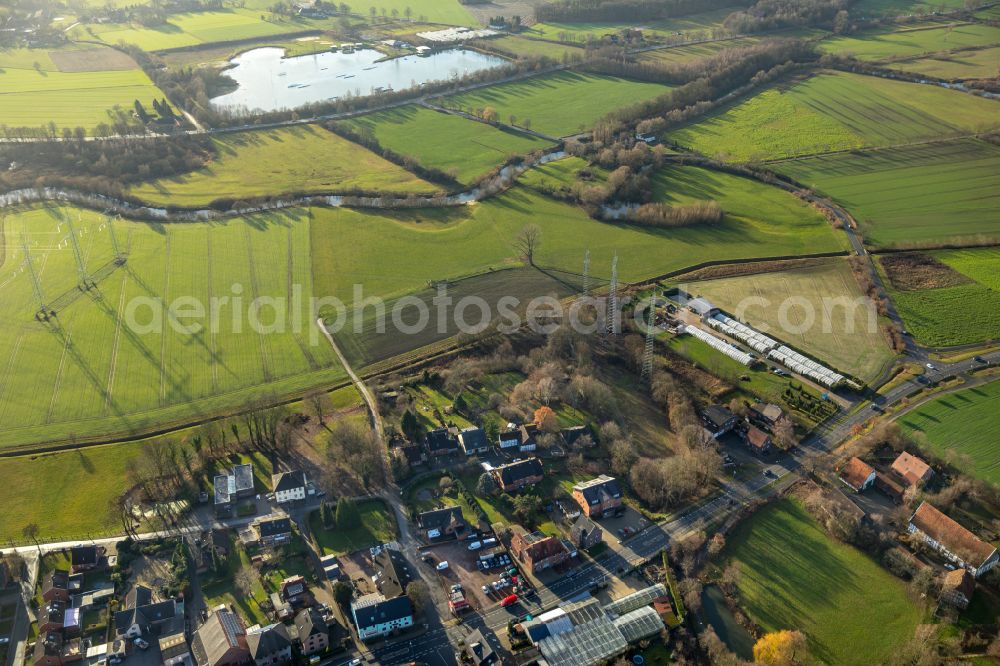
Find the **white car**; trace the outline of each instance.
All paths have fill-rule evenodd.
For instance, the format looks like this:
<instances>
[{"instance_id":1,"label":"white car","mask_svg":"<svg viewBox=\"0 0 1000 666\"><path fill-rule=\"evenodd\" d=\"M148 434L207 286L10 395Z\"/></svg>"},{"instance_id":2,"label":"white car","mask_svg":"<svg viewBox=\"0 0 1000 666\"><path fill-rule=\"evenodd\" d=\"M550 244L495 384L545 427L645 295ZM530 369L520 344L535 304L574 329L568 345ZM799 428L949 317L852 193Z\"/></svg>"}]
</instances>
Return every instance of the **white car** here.
<instances>
[{"instance_id":1,"label":"white car","mask_svg":"<svg viewBox=\"0 0 1000 666\"><path fill-rule=\"evenodd\" d=\"M436 569L439 571L444 571L448 569L450 564L446 561L441 561L436 565Z\"/></svg>"},{"instance_id":2,"label":"white car","mask_svg":"<svg viewBox=\"0 0 1000 666\"><path fill-rule=\"evenodd\" d=\"M358 658L355 658L348 662L347 666L359 666L362 664L362 660Z\"/></svg>"},{"instance_id":3,"label":"white car","mask_svg":"<svg viewBox=\"0 0 1000 666\"><path fill-rule=\"evenodd\" d=\"M932 370L936 370L936 367L931 363L927 363L926 366L927 369Z\"/></svg>"},{"instance_id":4,"label":"white car","mask_svg":"<svg viewBox=\"0 0 1000 666\"><path fill-rule=\"evenodd\" d=\"M469 552L470 551L476 551L482 548L483 544L481 541L475 541L471 543L470 543L468 547Z\"/></svg>"}]
</instances>

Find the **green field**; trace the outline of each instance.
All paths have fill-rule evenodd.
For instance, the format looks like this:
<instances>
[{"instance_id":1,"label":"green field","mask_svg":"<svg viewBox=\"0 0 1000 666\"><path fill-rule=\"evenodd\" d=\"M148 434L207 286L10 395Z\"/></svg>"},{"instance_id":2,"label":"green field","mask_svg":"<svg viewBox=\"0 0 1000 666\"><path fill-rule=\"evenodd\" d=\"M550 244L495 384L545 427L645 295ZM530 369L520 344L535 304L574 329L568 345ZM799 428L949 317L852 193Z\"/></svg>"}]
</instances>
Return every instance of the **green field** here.
<instances>
[{"instance_id":1,"label":"green field","mask_svg":"<svg viewBox=\"0 0 1000 666\"><path fill-rule=\"evenodd\" d=\"M148 202L186 206L205 205L218 198L240 199L293 193L344 192L355 189L388 193L433 193L436 187L377 155L320 127L307 125L290 128L243 132L219 135L215 140L218 156L207 168L179 177L160 180L132 188L130 194Z\"/></svg>"},{"instance_id":2,"label":"green field","mask_svg":"<svg viewBox=\"0 0 1000 666\"><path fill-rule=\"evenodd\" d=\"M891 57L908 56L939 52L968 47L978 47L1000 43L1000 28L982 24L966 23L951 25L936 24L932 27L917 26L903 29L863 32L848 36L835 36L823 40L818 44L821 50L828 53L849 54L861 60L878 60Z\"/></svg>"},{"instance_id":3,"label":"green field","mask_svg":"<svg viewBox=\"0 0 1000 666\"><path fill-rule=\"evenodd\" d=\"M744 8L740 5L658 21L630 23L536 23L527 30L527 34L557 41L584 42L590 39L599 39L606 35L619 33L622 29L631 28L640 29L656 38L661 38L671 35L686 41L693 38L692 33L701 33L707 37L715 30L721 29L723 22L728 15ZM683 37L674 33L683 33Z\"/></svg>"},{"instance_id":4,"label":"green field","mask_svg":"<svg viewBox=\"0 0 1000 666\"><path fill-rule=\"evenodd\" d=\"M312 296L309 216L303 210L210 224L188 223L168 225L121 222L114 224L120 244L129 248L125 266L114 266L111 237L102 217L88 211L51 206L7 215L4 231L6 243L0 293L5 305L0 318L0 395L0 447L101 434L128 433L157 425L202 417L245 405L252 397L297 392L341 377L342 370L312 324L308 298ZM36 307L29 274L23 270L22 233L26 235L47 301L58 317L44 324L33 319ZM74 253L65 238L67 216L74 220L89 272L98 276L98 288L84 294L78 290ZM199 319L177 319L194 307L178 298L196 299L206 313ZM239 300L216 301L216 324L211 325L212 298L235 297ZM189 323L203 325L189 334L182 326ZM295 293L301 293L301 309L296 309ZM173 305L175 316L163 313L163 308ZM274 306L257 299L279 299Z\"/></svg>"},{"instance_id":5,"label":"green field","mask_svg":"<svg viewBox=\"0 0 1000 666\"><path fill-rule=\"evenodd\" d=\"M0 51L0 124L10 127L38 127L53 122L60 128L81 126L88 130L113 119L109 112L115 105L131 111L134 100L139 99L148 108L154 98L159 99L165 96L130 59L108 49L85 48L77 51L69 50L50 51L42 49L23 49ZM109 71L93 71L106 65ZM73 60L83 61L73 66Z\"/></svg>"},{"instance_id":6,"label":"green field","mask_svg":"<svg viewBox=\"0 0 1000 666\"><path fill-rule=\"evenodd\" d=\"M1000 146L970 139L951 142L919 145L860 153L855 152L782 162L771 166L844 205L858 221L866 242L875 247L916 246L944 241L963 242L1000 239Z\"/></svg>"},{"instance_id":7,"label":"green field","mask_svg":"<svg viewBox=\"0 0 1000 666\"><path fill-rule=\"evenodd\" d=\"M813 657L827 664L861 664L885 663L899 646L911 639L917 626L922 620L922 612L909 599L905 584L859 551L829 537L795 500L783 499L761 509L730 532L724 553L729 561L738 562L741 568L739 591L741 608L766 632L797 628L806 634Z\"/></svg>"},{"instance_id":8,"label":"green field","mask_svg":"<svg viewBox=\"0 0 1000 666\"><path fill-rule=\"evenodd\" d=\"M751 98L729 105L701 120L671 133L670 138L701 153L735 161L784 158L876 146L886 146L965 135L1000 127L997 102L933 86L902 82L841 72L822 74L787 84L772 86Z\"/></svg>"},{"instance_id":9,"label":"green field","mask_svg":"<svg viewBox=\"0 0 1000 666\"><path fill-rule=\"evenodd\" d=\"M329 554L342 555L375 545L387 543L396 539L397 529L395 518L393 513L382 500L359 501L357 505L361 523L357 528L347 529L334 528L329 530L324 527L319 511L312 512L309 517L309 524L312 535L318 544L321 557Z\"/></svg>"},{"instance_id":10,"label":"green field","mask_svg":"<svg viewBox=\"0 0 1000 666\"><path fill-rule=\"evenodd\" d=\"M648 61L678 65L694 62L712 57L725 50L733 48L739 48L751 46L761 43L764 39L760 37L745 37L719 41L714 41L697 44L659 49L647 52L642 55L643 59Z\"/></svg>"},{"instance_id":11,"label":"green field","mask_svg":"<svg viewBox=\"0 0 1000 666\"><path fill-rule=\"evenodd\" d=\"M657 84L629 81L613 77L572 72L562 72L555 74L491 87L442 99L443 106L466 110L494 108L502 119L507 120L514 114L517 119L515 125L527 126L526 121L530 120L530 129L553 136L565 136L585 131L605 115L615 110L656 97L669 91L669 87Z\"/></svg>"},{"instance_id":12,"label":"green field","mask_svg":"<svg viewBox=\"0 0 1000 666\"><path fill-rule=\"evenodd\" d=\"M952 11L966 7L965 0L862 0L853 8L860 16L871 15L927 14L938 11Z\"/></svg>"},{"instance_id":13,"label":"green field","mask_svg":"<svg viewBox=\"0 0 1000 666\"><path fill-rule=\"evenodd\" d=\"M818 263L813 267L691 283L685 287L690 293L703 296L742 321L840 370L866 381L876 378L893 357L872 305L863 295L845 260L833 259ZM809 327L810 311L815 322ZM790 298L803 305L792 305ZM782 326L782 319L791 326Z\"/></svg>"},{"instance_id":14,"label":"green field","mask_svg":"<svg viewBox=\"0 0 1000 666\"><path fill-rule=\"evenodd\" d=\"M988 78L996 75L1000 68L1000 46L980 49L963 51L953 54L945 54L897 62L890 65L891 68L907 72L911 72L944 79L955 79Z\"/></svg>"},{"instance_id":15,"label":"green field","mask_svg":"<svg viewBox=\"0 0 1000 666\"><path fill-rule=\"evenodd\" d=\"M535 262L539 265L579 273L585 251L591 249L591 276L608 279L612 255L619 253L619 279L633 281L709 260L789 255L842 250L845 241L820 215L788 195L787 213L778 218L730 215L719 226L655 229L594 221L579 208L547 198L523 187L519 187L469 207L400 211L314 209L313 228L314 265L323 269L315 275L316 291L352 302L352 284L363 283L365 296L397 297L426 287L430 282L488 271L516 263L512 242L526 224L537 224L543 234ZM684 179L692 185L700 180L708 193L720 192L740 178L685 167L677 187L681 192ZM754 195L743 200L742 205L748 211L763 200Z\"/></svg>"},{"instance_id":16,"label":"green field","mask_svg":"<svg viewBox=\"0 0 1000 666\"><path fill-rule=\"evenodd\" d=\"M412 158L423 166L444 171L464 183L472 182L513 156L548 147L550 143L529 135L499 129L483 123L417 106L407 106L364 116L343 122L357 131L374 136L382 147Z\"/></svg>"},{"instance_id":17,"label":"green field","mask_svg":"<svg viewBox=\"0 0 1000 666\"><path fill-rule=\"evenodd\" d=\"M968 279L966 283L927 289L903 290L894 287L891 282L887 283L887 289L908 329L917 340L925 345L939 347L976 343L1000 338L1000 280L997 276L997 267L1000 260L1000 250L992 249L936 251L933 256ZM973 317L967 314L970 307L974 309Z\"/></svg>"},{"instance_id":18,"label":"green field","mask_svg":"<svg viewBox=\"0 0 1000 666\"><path fill-rule=\"evenodd\" d=\"M475 27L479 27L479 23L465 7L457 0L369 0L352 6L353 11L369 16L370 7L375 7L379 17L383 16L383 9L390 18L393 10L397 10L399 18L405 18L405 11L408 7L412 11L411 19L438 23L442 23Z\"/></svg>"},{"instance_id":19,"label":"green field","mask_svg":"<svg viewBox=\"0 0 1000 666\"><path fill-rule=\"evenodd\" d=\"M514 53L521 56L543 56L561 62L564 56L582 55L586 52L579 47L562 44L538 38L531 38L513 35L509 35L490 39L488 44L504 51Z\"/></svg>"},{"instance_id":20,"label":"green field","mask_svg":"<svg viewBox=\"0 0 1000 666\"><path fill-rule=\"evenodd\" d=\"M952 456L957 467L973 475L1000 486L1000 445L994 435L1000 425L1000 380L985 385L939 397L900 417L897 422L907 432L923 432L927 442L937 456L951 460Z\"/></svg>"},{"instance_id":21,"label":"green field","mask_svg":"<svg viewBox=\"0 0 1000 666\"><path fill-rule=\"evenodd\" d=\"M323 28L324 22L305 19L287 19L244 8L234 8L225 10L172 14L165 25L149 28L138 25L116 24L88 24L75 27L70 34L78 39L96 39L111 45L122 43L133 44L147 51L154 51L221 42L233 41Z\"/></svg>"}]
</instances>

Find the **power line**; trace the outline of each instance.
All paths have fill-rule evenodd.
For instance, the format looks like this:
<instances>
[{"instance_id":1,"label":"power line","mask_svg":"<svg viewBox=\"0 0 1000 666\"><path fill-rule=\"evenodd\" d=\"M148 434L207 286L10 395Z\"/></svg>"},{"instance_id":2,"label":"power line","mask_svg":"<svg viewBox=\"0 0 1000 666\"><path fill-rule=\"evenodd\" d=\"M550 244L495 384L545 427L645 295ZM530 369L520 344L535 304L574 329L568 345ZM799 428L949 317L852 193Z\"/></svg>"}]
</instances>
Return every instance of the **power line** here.
<instances>
[{"instance_id":1,"label":"power line","mask_svg":"<svg viewBox=\"0 0 1000 666\"><path fill-rule=\"evenodd\" d=\"M618 316L618 272L617 274L618 259L617 252L613 258L609 294L607 304L607 333L617 336L621 334L620 325L620 320Z\"/></svg>"}]
</instances>

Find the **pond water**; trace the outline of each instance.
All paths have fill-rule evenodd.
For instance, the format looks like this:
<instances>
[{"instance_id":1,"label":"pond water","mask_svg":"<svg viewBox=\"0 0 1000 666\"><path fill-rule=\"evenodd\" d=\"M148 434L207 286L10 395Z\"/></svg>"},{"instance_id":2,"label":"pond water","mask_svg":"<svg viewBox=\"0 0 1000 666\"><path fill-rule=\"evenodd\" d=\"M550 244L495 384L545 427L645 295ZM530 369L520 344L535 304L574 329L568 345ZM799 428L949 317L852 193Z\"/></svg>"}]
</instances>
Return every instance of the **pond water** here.
<instances>
[{"instance_id":1,"label":"pond water","mask_svg":"<svg viewBox=\"0 0 1000 666\"><path fill-rule=\"evenodd\" d=\"M238 84L237 90L211 99L215 107L235 110L268 111L296 108L307 104L332 100L349 95L364 96L383 90L402 90L427 82L444 80L499 66L507 62L501 58L459 48L440 51L425 57L413 55L378 62L385 55L373 49L361 49L352 53L332 52L285 58L283 48L265 47L244 52L230 61L233 66L224 72Z\"/></svg>"},{"instance_id":2,"label":"pond water","mask_svg":"<svg viewBox=\"0 0 1000 666\"><path fill-rule=\"evenodd\" d=\"M754 639L744 627L739 624L727 605L722 591L715 585L707 585L703 589L701 598L704 618L713 628L718 636L735 655L746 660L753 660Z\"/></svg>"}]
</instances>

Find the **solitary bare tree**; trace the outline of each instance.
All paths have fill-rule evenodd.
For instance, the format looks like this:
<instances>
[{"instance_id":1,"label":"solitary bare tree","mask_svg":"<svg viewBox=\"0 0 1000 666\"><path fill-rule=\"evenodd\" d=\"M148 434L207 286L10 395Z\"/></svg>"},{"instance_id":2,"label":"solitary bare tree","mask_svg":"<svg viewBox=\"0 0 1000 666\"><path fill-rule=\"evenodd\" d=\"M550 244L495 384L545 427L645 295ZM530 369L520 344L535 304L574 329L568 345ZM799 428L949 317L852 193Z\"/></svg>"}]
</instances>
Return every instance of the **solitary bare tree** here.
<instances>
[{"instance_id":1,"label":"solitary bare tree","mask_svg":"<svg viewBox=\"0 0 1000 666\"><path fill-rule=\"evenodd\" d=\"M540 244L541 230L535 225L529 224L523 228L515 240L514 245L523 258L530 266L534 266L534 256Z\"/></svg>"}]
</instances>

